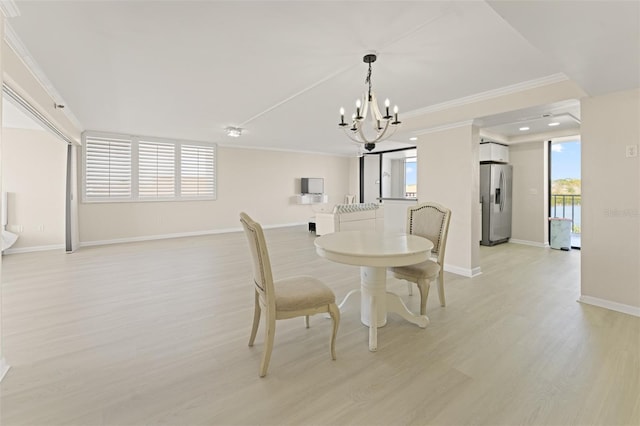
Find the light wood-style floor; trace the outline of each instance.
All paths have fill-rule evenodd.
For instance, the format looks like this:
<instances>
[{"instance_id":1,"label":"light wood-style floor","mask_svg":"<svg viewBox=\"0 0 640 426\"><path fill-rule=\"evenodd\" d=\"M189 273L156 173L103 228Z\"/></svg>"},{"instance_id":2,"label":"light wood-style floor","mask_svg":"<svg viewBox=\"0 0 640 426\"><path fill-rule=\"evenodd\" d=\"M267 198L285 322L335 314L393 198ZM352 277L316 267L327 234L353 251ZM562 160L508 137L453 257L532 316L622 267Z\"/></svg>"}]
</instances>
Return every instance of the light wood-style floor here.
<instances>
[{"instance_id":1,"label":"light wood-style floor","mask_svg":"<svg viewBox=\"0 0 640 426\"><path fill-rule=\"evenodd\" d=\"M446 273L447 308L441 308L434 288L427 303L431 324L424 330L392 315L379 333L379 352L371 353L367 349L368 330L360 324L357 298L344 308L337 343L337 361L331 361L329 350L330 320L316 315L307 330L302 319L278 321L269 374L261 380L258 375L263 340L262 325L254 348L247 347L253 311L248 252L242 233L83 248L72 256L56 251L4 256L2 271L4 355L12 367L1 386L1 425L406 425L640 425L640 318L578 303L580 254L512 244L481 248L482 275L472 279ZM359 268L333 263L315 255L312 236L302 227L266 230L276 277L307 272L326 281L340 299L350 290L359 287ZM390 278L390 289L400 294L412 310L418 311L418 294L408 297L405 283Z\"/></svg>"}]
</instances>

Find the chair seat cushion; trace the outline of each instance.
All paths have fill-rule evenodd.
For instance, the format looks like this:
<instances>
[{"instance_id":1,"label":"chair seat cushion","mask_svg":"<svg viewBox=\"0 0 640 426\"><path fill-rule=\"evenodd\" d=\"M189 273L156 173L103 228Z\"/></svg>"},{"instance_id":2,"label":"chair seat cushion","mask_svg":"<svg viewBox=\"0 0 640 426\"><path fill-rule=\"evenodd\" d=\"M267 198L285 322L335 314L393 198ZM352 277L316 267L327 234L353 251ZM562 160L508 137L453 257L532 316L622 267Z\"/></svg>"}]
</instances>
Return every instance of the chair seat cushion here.
<instances>
[{"instance_id":1,"label":"chair seat cushion","mask_svg":"<svg viewBox=\"0 0 640 426\"><path fill-rule=\"evenodd\" d=\"M440 266L438 263L431 260L426 261L421 263L399 267L395 267L389 268L392 273L398 273L404 275L412 276L418 279L422 278L431 279L436 278L440 271Z\"/></svg>"},{"instance_id":2,"label":"chair seat cushion","mask_svg":"<svg viewBox=\"0 0 640 426\"><path fill-rule=\"evenodd\" d=\"M335 303L335 296L332 290L321 281L310 276L296 276L274 281L276 310L281 311L293 311L312 308Z\"/></svg>"}]
</instances>

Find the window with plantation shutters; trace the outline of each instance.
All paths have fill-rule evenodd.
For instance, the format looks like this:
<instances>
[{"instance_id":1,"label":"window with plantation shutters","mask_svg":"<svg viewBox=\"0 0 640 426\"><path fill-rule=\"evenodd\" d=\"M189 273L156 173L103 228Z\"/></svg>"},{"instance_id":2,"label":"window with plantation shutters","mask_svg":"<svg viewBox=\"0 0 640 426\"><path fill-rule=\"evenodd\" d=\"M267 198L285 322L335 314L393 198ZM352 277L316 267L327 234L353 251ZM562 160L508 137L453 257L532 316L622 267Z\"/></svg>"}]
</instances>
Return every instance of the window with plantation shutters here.
<instances>
[{"instance_id":1,"label":"window with plantation shutters","mask_svg":"<svg viewBox=\"0 0 640 426\"><path fill-rule=\"evenodd\" d=\"M85 139L85 197L89 199L100 200L127 199L132 196L132 180L131 157L132 144L131 140L124 139L91 137Z\"/></svg>"},{"instance_id":2,"label":"window with plantation shutters","mask_svg":"<svg viewBox=\"0 0 640 426\"><path fill-rule=\"evenodd\" d=\"M210 197L215 197L215 172L214 147L210 146L192 145L182 144L181 155L181 197L199 197L203 196Z\"/></svg>"},{"instance_id":3,"label":"window with plantation shutters","mask_svg":"<svg viewBox=\"0 0 640 426\"><path fill-rule=\"evenodd\" d=\"M175 197L175 144L139 141L138 146L138 195L140 199L154 199L171 198Z\"/></svg>"},{"instance_id":4,"label":"window with plantation shutters","mask_svg":"<svg viewBox=\"0 0 640 426\"><path fill-rule=\"evenodd\" d=\"M86 132L83 136L84 145L83 166L83 201L88 202L152 201L156 200L171 201L202 199L215 199L216 191L215 165L216 161L216 144L189 142L123 135Z\"/></svg>"}]
</instances>

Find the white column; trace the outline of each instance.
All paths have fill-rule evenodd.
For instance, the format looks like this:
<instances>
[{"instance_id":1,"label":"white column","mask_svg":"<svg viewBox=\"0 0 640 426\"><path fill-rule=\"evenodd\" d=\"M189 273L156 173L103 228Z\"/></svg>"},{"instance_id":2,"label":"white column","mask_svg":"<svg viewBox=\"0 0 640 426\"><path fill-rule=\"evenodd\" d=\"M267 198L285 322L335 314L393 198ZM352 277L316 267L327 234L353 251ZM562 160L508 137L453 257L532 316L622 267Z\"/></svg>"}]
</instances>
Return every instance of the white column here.
<instances>
[{"instance_id":1,"label":"white column","mask_svg":"<svg viewBox=\"0 0 640 426\"><path fill-rule=\"evenodd\" d=\"M469 121L437 129L419 136L417 147L418 152L417 156L418 178L417 193L419 202L433 201L450 208L452 212L445 257L445 270L465 276L472 276L480 273L479 254L479 183L479 137L478 128Z\"/></svg>"}]
</instances>

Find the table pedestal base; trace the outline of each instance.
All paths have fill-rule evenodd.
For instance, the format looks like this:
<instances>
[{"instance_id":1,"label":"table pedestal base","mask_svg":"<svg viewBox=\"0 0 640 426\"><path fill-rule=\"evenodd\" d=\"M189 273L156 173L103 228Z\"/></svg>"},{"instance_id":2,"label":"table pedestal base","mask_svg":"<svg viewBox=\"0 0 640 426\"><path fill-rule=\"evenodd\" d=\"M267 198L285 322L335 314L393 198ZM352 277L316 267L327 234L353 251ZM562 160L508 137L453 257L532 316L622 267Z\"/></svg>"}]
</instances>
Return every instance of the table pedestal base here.
<instances>
[{"instance_id":1,"label":"table pedestal base","mask_svg":"<svg viewBox=\"0 0 640 426\"><path fill-rule=\"evenodd\" d=\"M406 320L424 329L429 323L428 316L416 315L409 310L399 296L393 293L386 291L386 267L361 267L361 290L351 290L339 305L340 310L344 306L348 299L353 295L357 293L361 293L361 322L365 325L369 327L369 351L377 351L377 328L386 325L387 319L387 312L392 312L398 314ZM372 322L376 324L376 327L371 327ZM375 321L371 320L375 317Z\"/></svg>"}]
</instances>

